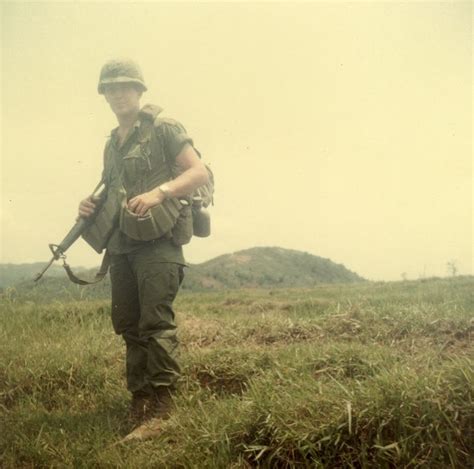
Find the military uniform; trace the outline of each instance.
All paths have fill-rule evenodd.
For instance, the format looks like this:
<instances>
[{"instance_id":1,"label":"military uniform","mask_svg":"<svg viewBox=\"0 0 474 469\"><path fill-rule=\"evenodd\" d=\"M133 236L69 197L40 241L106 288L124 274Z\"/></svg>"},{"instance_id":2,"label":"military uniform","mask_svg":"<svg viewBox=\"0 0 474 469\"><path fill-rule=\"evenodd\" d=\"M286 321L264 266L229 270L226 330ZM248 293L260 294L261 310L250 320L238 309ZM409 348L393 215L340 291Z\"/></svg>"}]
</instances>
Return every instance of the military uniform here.
<instances>
[{"instance_id":1,"label":"military uniform","mask_svg":"<svg viewBox=\"0 0 474 469\"><path fill-rule=\"evenodd\" d=\"M151 393L161 386L174 387L181 371L176 360L177 345L175 315L172 305L182 281L185 263L182 247L175 242L170 234L151 241L139 241L131 239L117 227L106 246L110 259L110 273L112 285L112 320L115 332L122 335L126 344L126 372L128 389L135 394ZM165 119L160 122L159 130L154 126L155 137L160 141L163 154L154 154L146 138L144 152L143 121L138 120L120 147L116 128L106 145L104 157L104 176L111 191L125 184L128 199L149 188L140 186L140 168L149 173L148 164L161 165L161 170L166 171L166 164L175 165L175 159L185 144L193 144L183 126L175 121ZM136 161L143 158L144 153L150 160ZM160 166L155 171L159 179Z\"/></svg>"},{"instance_id":2,"label":"military uniform","mask_svg":"<svg viewBox=\"0 0 474 469\"><path fill-rule=\"evenodd\" d=\"M131 411L139 410L139 422L143 423L127 436L126 440L147 438L160 432L161 420L169 415L172 405L171 393L180 375L180 368L176 358L178 344L173 303L182 281L185 264L182 245L190 241L193 234L207 237L209 229L207 214L194 204L195 199L210 203L213 190L208 188L203 197L184 196L172 197L169 182L178 178L182 170L176 159L186 145L194 145L183 126L177 121L160 117L161 108L148 105L138 111L139 99L146 88L140 68L132 60L111 60L102 67L98 87L99 94L104 94L120 124L124 124L123 116L139 117L122 141L118 134L120 126L112 131L104 151L104 167L102 181L107 189L106 194L102 199L89 198L81 202L79 214L87 217L95 212L97 201L101 204L92 224L81 235L96 251L101 252L105 246L109 261L112 287L112 321L115 332L123 336L126 346L126 370L127 386L133 395ZM186 153L188 180L175 194L190 193L203 187L202 166L196 164L199 153ZM154 197L158 190L162 197L142 202L146 198ZM212 180L212 173L207 169L208 182ZM200 218L205 223L196 223Z\"/></svg>"}]
</instances>

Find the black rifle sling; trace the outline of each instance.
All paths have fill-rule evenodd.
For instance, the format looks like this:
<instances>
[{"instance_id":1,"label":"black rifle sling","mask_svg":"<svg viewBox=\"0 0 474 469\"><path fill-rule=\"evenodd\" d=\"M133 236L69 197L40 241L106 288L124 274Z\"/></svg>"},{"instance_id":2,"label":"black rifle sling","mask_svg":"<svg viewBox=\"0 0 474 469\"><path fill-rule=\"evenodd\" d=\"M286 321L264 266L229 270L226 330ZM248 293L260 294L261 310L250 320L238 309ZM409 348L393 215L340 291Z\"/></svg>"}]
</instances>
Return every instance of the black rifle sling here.
<instances>
[{"instance_id":1,"label":"black rifle sling","mask_svg":"<svg viewBox=\"0 0 474 469\"><path fill-rule=\"evenodd\" d=\"M80 285L91 285L100 282L106 275L108 271L110 264L110 257L107 251L106 251L103 257L101 265L99 270L94 276L93 280L88 280L82 279L76 276L73 272L69 265L66 262L64 257L63 259L63 266L67 274L69 279L74 283Z\"/></svg>"}]
</instances>

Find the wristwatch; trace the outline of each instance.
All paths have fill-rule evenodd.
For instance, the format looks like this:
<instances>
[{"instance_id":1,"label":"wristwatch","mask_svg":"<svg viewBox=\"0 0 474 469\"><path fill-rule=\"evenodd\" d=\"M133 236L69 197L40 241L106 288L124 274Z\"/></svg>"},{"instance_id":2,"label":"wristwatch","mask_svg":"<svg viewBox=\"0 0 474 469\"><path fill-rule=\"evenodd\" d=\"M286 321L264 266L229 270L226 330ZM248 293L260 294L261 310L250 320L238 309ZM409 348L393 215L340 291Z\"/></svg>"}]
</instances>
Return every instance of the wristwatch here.
<instances>
[{"instance_id":1,"label":"wristwatch","mask_svg":"<svg viewBox=\"0 0 474 469\"><path fill-rule=\"evenodd\" d=\"M171 197L170 192L169 186L165 183L158 187L159 191L161 191L164 195L166 199Z\"/></svg>"}]
</instances>

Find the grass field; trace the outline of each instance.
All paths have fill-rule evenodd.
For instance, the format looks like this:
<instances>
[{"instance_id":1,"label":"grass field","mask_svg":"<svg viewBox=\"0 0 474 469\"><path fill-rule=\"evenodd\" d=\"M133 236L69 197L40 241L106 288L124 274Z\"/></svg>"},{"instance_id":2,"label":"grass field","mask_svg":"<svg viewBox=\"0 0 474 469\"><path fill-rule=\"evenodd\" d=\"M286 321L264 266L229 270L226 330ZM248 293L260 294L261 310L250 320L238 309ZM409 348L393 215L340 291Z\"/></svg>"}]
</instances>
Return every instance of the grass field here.
<instances>
[{"instance_id":1,"label":"grass field","mask_svg":"<svg viewBox=\"0 0 474 469\"><path fill-rule=\"evenodd\" d=\"M176 303L180 332L183 375L176 401L177 409L157 440L123 445L113 445L129 429L126 418L129 398L125 389L123 363L124 345L112 332L107 301L36 304L5 295L1 301L0 371L1 415L0 466L8 468L37 467L128 467L245 468L252 467L455 468L474 467L474 370L473 366L474 302L474 279L470 277L407 282L320 286L312 289L266 290L244 290L182 295Z\"/></svg>"}]
</instances>

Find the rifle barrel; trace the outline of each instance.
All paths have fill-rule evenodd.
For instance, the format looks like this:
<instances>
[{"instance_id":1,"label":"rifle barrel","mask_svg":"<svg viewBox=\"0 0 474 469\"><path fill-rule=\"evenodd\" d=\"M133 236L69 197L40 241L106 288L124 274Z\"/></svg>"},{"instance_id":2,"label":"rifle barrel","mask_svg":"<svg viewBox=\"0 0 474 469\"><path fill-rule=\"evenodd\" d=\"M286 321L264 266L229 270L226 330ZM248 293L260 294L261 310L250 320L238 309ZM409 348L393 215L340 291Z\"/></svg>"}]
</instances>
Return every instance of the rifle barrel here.
<instances>
[{"instance_id":1,"label":"rifle barrel","mask_svg":"<svg viewBox=\"0 0 474 469\"><path fill-rule=\"evenodd\" d=\"M54 255L53 256L49 262L43 270L35 276L34 281L37 282L41 279L44 274L49 268L56 259Z\"/></svg>"}]
</instances>

